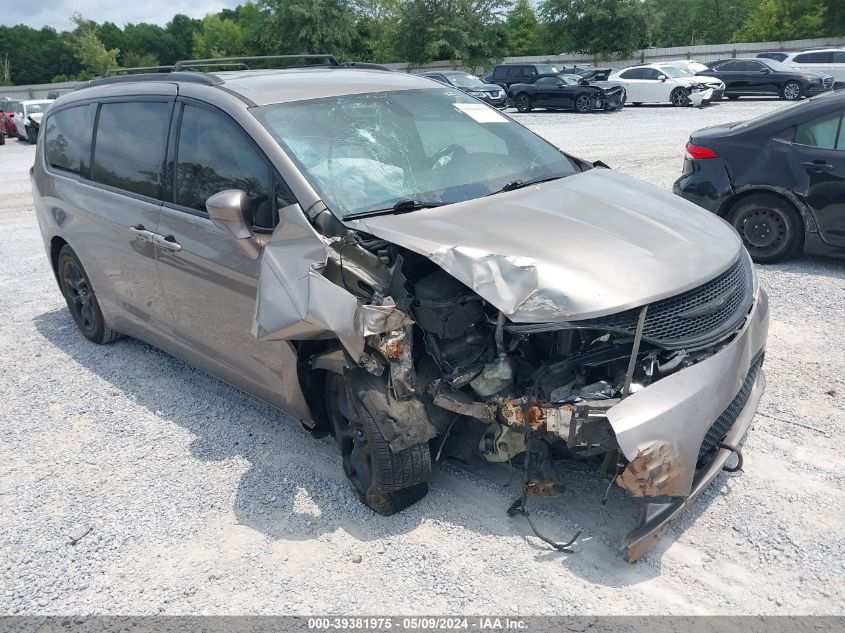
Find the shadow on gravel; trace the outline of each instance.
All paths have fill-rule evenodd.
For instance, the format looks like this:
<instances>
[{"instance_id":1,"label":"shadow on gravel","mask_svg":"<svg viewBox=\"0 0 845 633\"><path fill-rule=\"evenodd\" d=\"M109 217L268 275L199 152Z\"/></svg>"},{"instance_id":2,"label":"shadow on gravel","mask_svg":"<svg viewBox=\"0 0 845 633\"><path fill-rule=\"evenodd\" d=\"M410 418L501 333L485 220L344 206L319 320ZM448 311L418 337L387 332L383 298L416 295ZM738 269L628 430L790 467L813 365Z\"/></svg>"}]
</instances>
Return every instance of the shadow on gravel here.
<instances>
[{"instance_id":1,"label":"shadow on gravel","mask_svg":"<svg viewBox=\"0 0 845 633\"><path fill-rule=\"evenodd\" d=\"M421 523L456 524L484 536L526 537L525 555L540 561L557 562L588 581L609 586L634 585L659 575L662 554L708 507L727 478L721 476L682 519L681 527L670 531L645 561L629 566L619 554L619 545L636 520L638 505L589 462L564 462L559 470L566 489L557 499L531 498L529 508L539 529L555 541L567 541L580 529L579 554L568 555L552 550L533 535L524 517L508 518L506 509L521 493L521 471L471 458L469 462L446 461L436 469L429 496L394 517L379 517L359 503L342 472L332 438L313 440L298 424L282 412L140 341L126 338L110 346L95 346L79 334L65 308L35 316L34 326L50 342L78 363L163 421L177 424L192 433L191 452L196 459L214 462L240 457L250 464L239 483L233 509L239 522L271 538L306 541L341 529L363 542L387 539L415 530Z\"/></svg>"}]
</instances>

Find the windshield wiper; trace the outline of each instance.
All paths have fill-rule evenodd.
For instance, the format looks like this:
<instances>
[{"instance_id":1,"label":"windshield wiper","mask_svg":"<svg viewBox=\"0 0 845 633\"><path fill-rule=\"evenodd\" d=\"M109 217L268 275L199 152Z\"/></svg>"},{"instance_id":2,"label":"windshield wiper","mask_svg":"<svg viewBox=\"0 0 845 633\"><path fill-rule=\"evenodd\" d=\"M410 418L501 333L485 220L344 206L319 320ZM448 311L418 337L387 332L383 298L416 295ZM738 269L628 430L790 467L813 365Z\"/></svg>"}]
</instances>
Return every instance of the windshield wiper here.
<instances>
[{"instance_id":1,"label":"windshield wiper","mask_svg":"<svg viewBox=\"0 0 845 633\"><path fill-rule=\"evenodd\" d=\"M487 195L493 195L518 189L528 186L541 183L564 178L566 175L558 175L556 176L547 177L531 180L516 180L506 183L502 188Z\"/></svg>"},{"instance_id":2,"label":"windshield wiper","mask_svg":"<svg viewBox=\"0 0 845 633\"><path fill-rule=\"evenodd\" d=\"M365 211L344 216L344 220L349 220L381 215L396 213L403 213L423 209L443 206L448 203L433 201L422 201L408 198L400 200L390 207Z\"/></svg>"}]
</instances>

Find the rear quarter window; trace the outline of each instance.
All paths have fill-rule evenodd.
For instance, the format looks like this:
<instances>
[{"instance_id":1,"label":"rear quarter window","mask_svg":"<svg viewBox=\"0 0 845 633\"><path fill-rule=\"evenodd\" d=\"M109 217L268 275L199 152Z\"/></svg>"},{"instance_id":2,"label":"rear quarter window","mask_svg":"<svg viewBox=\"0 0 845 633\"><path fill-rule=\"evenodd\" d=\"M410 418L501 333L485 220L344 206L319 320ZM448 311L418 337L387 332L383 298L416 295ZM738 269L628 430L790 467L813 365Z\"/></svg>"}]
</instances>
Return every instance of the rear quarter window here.
<instances>
[{"instance_id":1,"label":"rear quarter window","mask_svg":"<svg viewBox=\"0 0 845 633\"><path fill-rule=\"evenodd\" d=\"M90 159L92 131L96 107L93 103L68 108L49 114L45 131L45 149L46 161L51 167L75 174L87 175Z\"/></svg>"},{"instance_id":2,"label":"rear quarter window","mask_svg":"<svg viewBox=\"0 0 845 633\"><path fill-rule=\"evenodd\" d=\"M154 198L161 198L162 174L172 104L165 102L140 102L122 103L105 103L101 105L95 138L94 155L91 180L130 192Z\"/></svg>"}]
</instances>

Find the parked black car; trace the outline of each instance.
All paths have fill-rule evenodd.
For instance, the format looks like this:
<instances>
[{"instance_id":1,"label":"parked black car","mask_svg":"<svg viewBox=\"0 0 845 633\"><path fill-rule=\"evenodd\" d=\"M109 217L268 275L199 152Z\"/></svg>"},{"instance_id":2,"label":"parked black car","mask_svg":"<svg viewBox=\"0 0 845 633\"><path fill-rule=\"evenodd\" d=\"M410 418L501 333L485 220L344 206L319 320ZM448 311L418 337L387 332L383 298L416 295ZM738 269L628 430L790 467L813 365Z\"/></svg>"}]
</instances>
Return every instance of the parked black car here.
<instances>
[{"instance_id":1,"label":"parked black car","mask_svg":"<svg viewBox=\"0 0 845 633\"><path fill-rule=\"evenodd\" d=\"M742 96L776 95L788 100L796 100L824 92L833 88L833 77L825 77L801 71L776 60L747 58L749 59L725 59L705 64L711 69L696 74L716 77L724 82L726 87L726 96L730 99L736 99Z\"/></svg>"},{"instance_id":2,"label":"parked black car","mask_svg":"<svg viewBox=\"0 0 845 633\"><path fill-rule=\"evenodd\" d=\"M465 72L457 71L429 71L421 75L456 88L472 96L484 101L497 108L505 108L507 96L505 91L500 85L485 83L475 76Z\"/></svg>"},{"instance_id":3,"label":"parked black car","mask_svg":"<svg viewBox=\"0 0 845 633\"><path fill-rule=\"evenodd\" d=\"M560 71L555 65L540 63L503 63L496 66L492 73L482 77L482 82L496 84L505 88L508 93L510 86L516 83L523 83L540 75L555 74Z\"/></svg>"},{"instance_id":4,"label":"parked black car","mask_svg":"<svg viewBox=\"0 0 845 633\"><path fill-rule=\"evenodd\" d=\"M764 52L758 53L755 57L759 59L770 59L782 62L785 60L789 53L782 51L775 51L773 52Z\"/></svg>"},{"instance_id":5,"label":"parked black car","mask_svg":"<svg viewBox=\"0 0 845 633\"><path fill-rule=\"evenodd\" d=\"M734 225L752 256L757 262L772 262L787 259L803 251L824 254L845 255L845 126L842 122L845 99L844 93L828 93L746 122L718 125L693 132L689 140L682 175L674 185L675 193L723 217Z\"/></svg>"},{"instance_id":6,"label":"parked black car","mask_svg":"<svg viewBox=\"0 0 845 633\"><path fill-rule=\"evenodd\" d=\"M520 112L528 112L537 107L552 109L570 109L580 112L589 112L595 109L621 110L625 102L625 89L620 86L601 87L593 85L576 75L545 74L523 83L513 84L510 88L510 97L509 102L513 103Z\"/></svg>"}]
</instances>

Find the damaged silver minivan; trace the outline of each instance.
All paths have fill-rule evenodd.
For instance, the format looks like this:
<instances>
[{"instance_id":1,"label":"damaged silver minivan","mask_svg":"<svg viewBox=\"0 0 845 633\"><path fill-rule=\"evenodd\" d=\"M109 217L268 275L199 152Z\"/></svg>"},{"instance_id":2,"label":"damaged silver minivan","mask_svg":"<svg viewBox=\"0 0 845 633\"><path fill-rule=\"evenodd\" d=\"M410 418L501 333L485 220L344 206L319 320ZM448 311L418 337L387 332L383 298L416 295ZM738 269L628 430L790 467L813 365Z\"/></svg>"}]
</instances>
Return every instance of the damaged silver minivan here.
<instances>
[{"instance_id":1,"label":"damaged silver minivan","mask_svg":"<svg viewBox=\"0 0 845 633\"><path fill-rule=\"evenodd\" d=\"M726 222L675 195L566 154L493 108L457 90L412 75L336 65L275 70L188 72L179 63L172 73L103 78L58 99L43 120L32 178L37 217L56 278L79 330L94 343L111 343L123 333L149 342L288 412L310 429L335 435L345 471L362 501L378 513L392 515L426 494L433 463L451 438L464 437L487 460L522 465L525 495L511 510L524 513L525 496L553 492L561 483L554 467L562 459L589 460L642 502L642 518L623 543L631 562L645 553L739 450L765 386L762 364L768 325L768 300L739 237Z\"/></svg>"}]
</instances>

